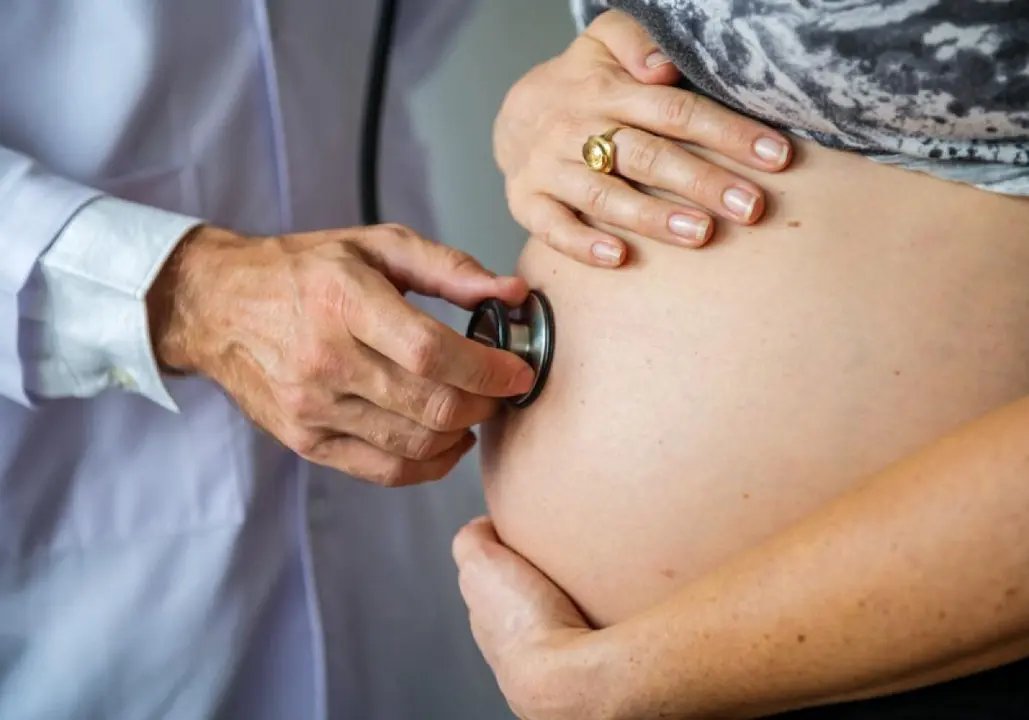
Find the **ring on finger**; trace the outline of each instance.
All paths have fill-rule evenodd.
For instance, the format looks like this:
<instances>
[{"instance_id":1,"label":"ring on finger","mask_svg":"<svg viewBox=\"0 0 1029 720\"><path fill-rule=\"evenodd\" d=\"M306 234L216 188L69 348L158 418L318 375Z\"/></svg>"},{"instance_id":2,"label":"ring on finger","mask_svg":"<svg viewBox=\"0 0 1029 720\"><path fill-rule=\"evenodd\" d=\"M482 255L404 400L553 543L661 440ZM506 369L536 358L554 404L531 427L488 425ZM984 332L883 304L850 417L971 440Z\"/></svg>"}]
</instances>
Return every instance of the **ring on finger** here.
<instances>
[{"instance_id":1,"label":"ring on finger","mask_svg":"<svg viewBox=\"0 0 1029 720\"><path fill-rule=\"evenodd\" d=\"M584 143L582 149L582 157L587 167L592 171L604 174L609 174L613 171L615 164L616 146L614 140L614 136L619 130L626 129L622 126L616 126L599 135L592 135Z\"/></svg>"}]
</instances>

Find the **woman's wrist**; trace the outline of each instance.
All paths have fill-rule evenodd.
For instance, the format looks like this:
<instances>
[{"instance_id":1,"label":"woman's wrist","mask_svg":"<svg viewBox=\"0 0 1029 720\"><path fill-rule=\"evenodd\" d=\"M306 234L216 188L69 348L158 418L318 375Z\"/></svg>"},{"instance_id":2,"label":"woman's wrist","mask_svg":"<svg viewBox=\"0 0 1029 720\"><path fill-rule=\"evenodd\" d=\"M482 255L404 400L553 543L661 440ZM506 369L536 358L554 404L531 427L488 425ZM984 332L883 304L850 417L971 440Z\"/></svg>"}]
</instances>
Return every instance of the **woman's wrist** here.
<instances>
[{"instance_id":1,"label":"woman's wrist","mask_svg":"<svg viewBox=\"0 0 1029 720\"><path fill-rule=\"evenodd\" d=\"M643 720L672 717L682 720L693 717L711 717L700 713L701 694L687 693L697 701L684 708L682 701L685 689L694 685L692 678L683 676L683 666L670 658L667 644L660 641L668 632L654 633L653 623L660 620L649 613L611 627L582 635L565 653L562 676L558 682L566 688L577 687L577 693L589 698L588 712L581 716L601 720Z\"/></svg>"}]
</instances>

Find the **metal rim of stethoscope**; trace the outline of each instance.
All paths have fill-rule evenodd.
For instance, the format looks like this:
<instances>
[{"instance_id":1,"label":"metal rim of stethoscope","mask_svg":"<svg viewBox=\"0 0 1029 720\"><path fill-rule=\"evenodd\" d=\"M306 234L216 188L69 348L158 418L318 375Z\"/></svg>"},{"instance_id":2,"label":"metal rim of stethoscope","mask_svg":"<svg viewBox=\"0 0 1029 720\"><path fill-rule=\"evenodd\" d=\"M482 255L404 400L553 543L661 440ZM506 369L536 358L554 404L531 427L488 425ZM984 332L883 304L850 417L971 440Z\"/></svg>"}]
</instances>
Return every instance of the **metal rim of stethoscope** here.
<instances>
[{"instance_id":1,"label":"metal rim of stethoscope","mask_svg":"<svg viewBox=\"0 0 1029 720\"><path fill-rule=\"evenodd\" d=\"M554 315L549 301L544 293L533 289L524 303L516 308L511 309L498 299L487 299L476 307L469 321L466 336L482 344L511 352L517 355L531 367L534 373L533 385L525 394L508 398L507 402L517 408L525 408L538 398L548 379L553 359L555 340Z\"/></svg>"}]
</instances>

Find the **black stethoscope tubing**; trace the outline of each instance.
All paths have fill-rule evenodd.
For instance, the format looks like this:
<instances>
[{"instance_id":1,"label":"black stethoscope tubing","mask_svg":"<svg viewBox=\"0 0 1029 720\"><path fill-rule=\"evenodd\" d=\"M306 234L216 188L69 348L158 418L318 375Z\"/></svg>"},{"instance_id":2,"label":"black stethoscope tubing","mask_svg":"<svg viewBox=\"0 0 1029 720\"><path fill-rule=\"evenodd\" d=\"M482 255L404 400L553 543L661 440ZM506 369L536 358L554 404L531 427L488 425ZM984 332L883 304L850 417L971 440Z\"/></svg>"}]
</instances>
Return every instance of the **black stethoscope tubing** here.
<instances>
[{"instance_id":1,"label":"black stethoscope tubing","mask_svg":"<svg viewBox=\"0 0 1029 720\"><path fill-rule=\"evenodd\" d=\"M389 62L393 44L398 0L382 0L378 25L375 36L372 58L366 90L366 100L360 152L360 198L362 219L365 225L381 224L383 218L378 189L379 177L378 169L381 146L381 133L389 69Z\"/></svg>"}]
</instances>

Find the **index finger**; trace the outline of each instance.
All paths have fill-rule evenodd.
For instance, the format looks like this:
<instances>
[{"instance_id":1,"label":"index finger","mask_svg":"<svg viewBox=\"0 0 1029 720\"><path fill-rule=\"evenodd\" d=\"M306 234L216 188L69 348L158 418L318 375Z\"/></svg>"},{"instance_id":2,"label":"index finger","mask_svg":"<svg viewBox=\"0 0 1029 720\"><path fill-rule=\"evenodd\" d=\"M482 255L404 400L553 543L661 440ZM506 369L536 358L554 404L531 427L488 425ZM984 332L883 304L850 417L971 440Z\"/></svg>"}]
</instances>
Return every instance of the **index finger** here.
<instances>
[{"instance_id":1,"label":"index finger","mask_svg":"<svg viewBox=\"0 0 1029 720\"><path fill-rule=\"evenodd\" d=\"M369 268L354 279L363 286L344 307L344 319L352 335L361 342L399 365L410 373L475 394L490 397L510 397L528 392L535 377L531 367L513 353L488 347L465 337L404 300L389 281L373 269Z\"/></svg>"}]
</instances>

